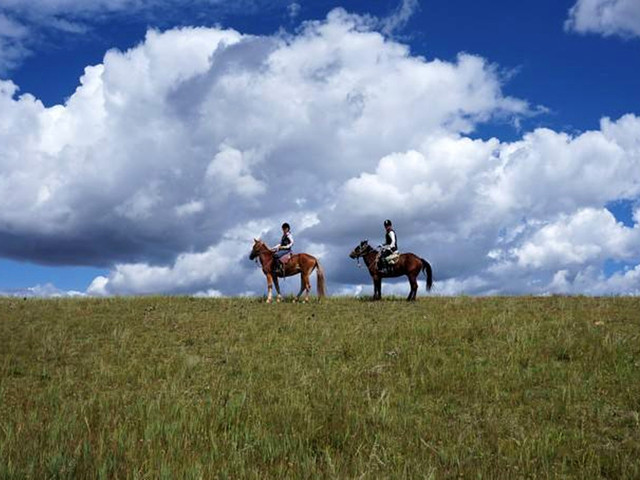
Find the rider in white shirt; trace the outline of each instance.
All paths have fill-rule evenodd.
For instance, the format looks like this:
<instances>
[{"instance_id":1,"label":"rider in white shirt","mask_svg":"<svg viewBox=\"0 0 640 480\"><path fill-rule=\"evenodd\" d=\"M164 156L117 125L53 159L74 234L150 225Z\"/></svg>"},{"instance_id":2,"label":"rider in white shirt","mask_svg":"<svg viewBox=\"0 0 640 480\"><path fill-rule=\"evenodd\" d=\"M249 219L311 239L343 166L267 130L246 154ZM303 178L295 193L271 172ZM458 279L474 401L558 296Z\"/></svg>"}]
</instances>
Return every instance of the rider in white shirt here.
<instances>
[{"instance_id":1,"label":"rider in white shirt","mask_svg":"<svg viewBox=\"0 0 640 480\"><path fill-rule=\"evenodd\" d=\"M284 270L281 265L280 258L289 253L291 253L294 242L293 236L290 231L290 225L286 222L282 224L282 228L283 234L280 243L274 247L273 247L272 251L274 252L274 261L273 270L276 274L279 270L284 276Z\"/></svg>"},{"instance_id":2,"label":"rider in white shirt","mask_svg":"<svg viewBox=\"0 0 640 480\"><path fill-rule=\"evenodd\" d=\"M379 268L384 268L386 265L385 258L394 253L398 250L396 233L393 229L391 220L388 219L384 221L385 232L385 244L380 246L381 249L379 265Z\"/></svg>"}]
</instances>

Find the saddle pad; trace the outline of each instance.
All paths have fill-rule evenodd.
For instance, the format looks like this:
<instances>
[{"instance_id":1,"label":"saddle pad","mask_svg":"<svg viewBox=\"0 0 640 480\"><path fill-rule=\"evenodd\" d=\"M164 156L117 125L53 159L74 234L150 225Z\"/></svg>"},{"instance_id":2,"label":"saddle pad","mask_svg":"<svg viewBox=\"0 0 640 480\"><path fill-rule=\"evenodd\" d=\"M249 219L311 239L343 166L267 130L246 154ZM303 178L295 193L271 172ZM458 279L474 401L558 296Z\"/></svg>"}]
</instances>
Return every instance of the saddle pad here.
<instances>
[{"instance_id":1,"label":"saddle pad","mask_svg":"<svg viewBox=\"0 0 640 480\"><path fill-rule=\"evenodd\" d=\"M292 257L292 253L288 253L286 254L280 258L280 261L283 265L287 263Z\"/></svg>"},{"instance_id":2,"label":"saddle pad","mask_svg":"<svg viewBox=\"0 0 640 480\"><path fill-rule=\"evenodd\" d=\"M385 258L387 264L392 265L396 263L399 259L400 254L398 252L394 252Z\"/></svg>"}]
</instances>

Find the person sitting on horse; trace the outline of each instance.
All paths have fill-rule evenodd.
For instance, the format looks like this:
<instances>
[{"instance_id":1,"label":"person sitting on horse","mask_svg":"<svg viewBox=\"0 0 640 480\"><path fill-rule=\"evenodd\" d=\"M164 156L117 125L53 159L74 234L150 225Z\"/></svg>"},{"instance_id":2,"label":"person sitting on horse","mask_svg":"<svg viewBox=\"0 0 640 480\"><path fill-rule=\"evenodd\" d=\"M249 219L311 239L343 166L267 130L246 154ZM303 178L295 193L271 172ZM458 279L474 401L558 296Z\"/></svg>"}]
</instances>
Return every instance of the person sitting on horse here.
<instances>
[{"instance_id":1,"label":"person sitting on horse","mask_svg":"<svg viewBox=\"0 0 640 480\"><path fill-rule=\"evenodd\" d=\"M283 234L280 243L271 250L274 252L273 259L274 257L274 264L272 269L275 275L279 272L284 276L284 265L281 265L280 258L289 253L291 253L294 242L293 237L290 230L290 225L286 222L282 224L282 230Z\"/></svg>"},{"instance_id":2,"label":"person sitting on horse","mask_svg":"<svg viewBox=\"0 0 640 480\"><path fill-rule=\"evenodd\" d=\"M386 258L398 251L397 242L397 237L395 232L393 229L391 220L388 219L384 221L385 232L385 244L380 246L381 252L380 250L379 268L383 268L388 265L386 265Z\"/></svg>"}]
</instances>

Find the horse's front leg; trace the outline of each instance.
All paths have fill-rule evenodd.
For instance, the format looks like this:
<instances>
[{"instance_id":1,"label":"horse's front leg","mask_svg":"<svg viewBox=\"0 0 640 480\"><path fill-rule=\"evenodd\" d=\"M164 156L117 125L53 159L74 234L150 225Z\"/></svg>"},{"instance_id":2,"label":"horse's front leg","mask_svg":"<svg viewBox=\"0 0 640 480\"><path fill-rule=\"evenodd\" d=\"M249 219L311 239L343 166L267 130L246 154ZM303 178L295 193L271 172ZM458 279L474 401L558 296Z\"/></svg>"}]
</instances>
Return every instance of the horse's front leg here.
<instances>
[{"instance_id":1,"label":"horse's front leg","mask_svg":"<svg viewBox=\"0 0 640 480\"><path fill-rule=\"evenodd\" d=\"M276 302L280 303L282 299L280 290L279 285L279 281L277 277L278 276L274 277L274 282L277 294L276 298Z\"/></svg>"},{"instance_id":2,"label":"horse's front leg","mask_svg":"<svg viewBox=\"0 0 640 480\"><path fill-rule=\"evenodd\" d=\"M267 279L267 283L268 291L266 303L271 303L272 301L272 290L273 278L270 272L266 274Z\"/></svg>"},{"instance_id":3,"label":"horse's front leg","mask_svg":"<svg viewBox=\"0 0 640 480\"><path fill-rule=\"evenodd\" d=\"M374 277L373 279L374 291L373 300L379 300L381 297L381 279L378 277Z\"/></svg>"}]
</instances>

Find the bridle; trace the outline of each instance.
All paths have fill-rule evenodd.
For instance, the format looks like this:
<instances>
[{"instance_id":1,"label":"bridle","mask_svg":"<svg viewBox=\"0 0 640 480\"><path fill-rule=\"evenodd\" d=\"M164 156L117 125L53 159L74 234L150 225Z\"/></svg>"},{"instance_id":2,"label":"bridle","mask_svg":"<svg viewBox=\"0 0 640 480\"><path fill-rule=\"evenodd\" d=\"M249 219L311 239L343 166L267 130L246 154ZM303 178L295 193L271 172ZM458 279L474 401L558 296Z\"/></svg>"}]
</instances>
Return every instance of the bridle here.
<instances>
[{"instance_id":1,"label":"bridle","mask_svg":"<svg viewBox=\"0 0 640 480\"><path fill-rule=\"evenodd\" d=\"M259 250L255 252L255 256L253 259L258 266L259 262L261 266L262 264L261 254L265 253L267 254L272 253L264 242L260 242L259 246ZM255 250L255 246L251 253L251 255L253 255Z\"/></svg>"},{"instance_id":2,"label":"bridle","mask_svg":"<svg viewBox=\"0 0 640 480\"><path fill-rule=\"evenodd\" d=\"M357 252L356 255L356 259L358 268L362 268L361 263L360 265L360 260L362 257L363 262L368 269L370 269L370 263L369 265L364 257L364 256L374 249L367 243L366 247L367 247L363 252L362 248L362 244L356 248ZM375 259L371 262L371 263L375 262Z\"/></svg>"}]
</instances>

